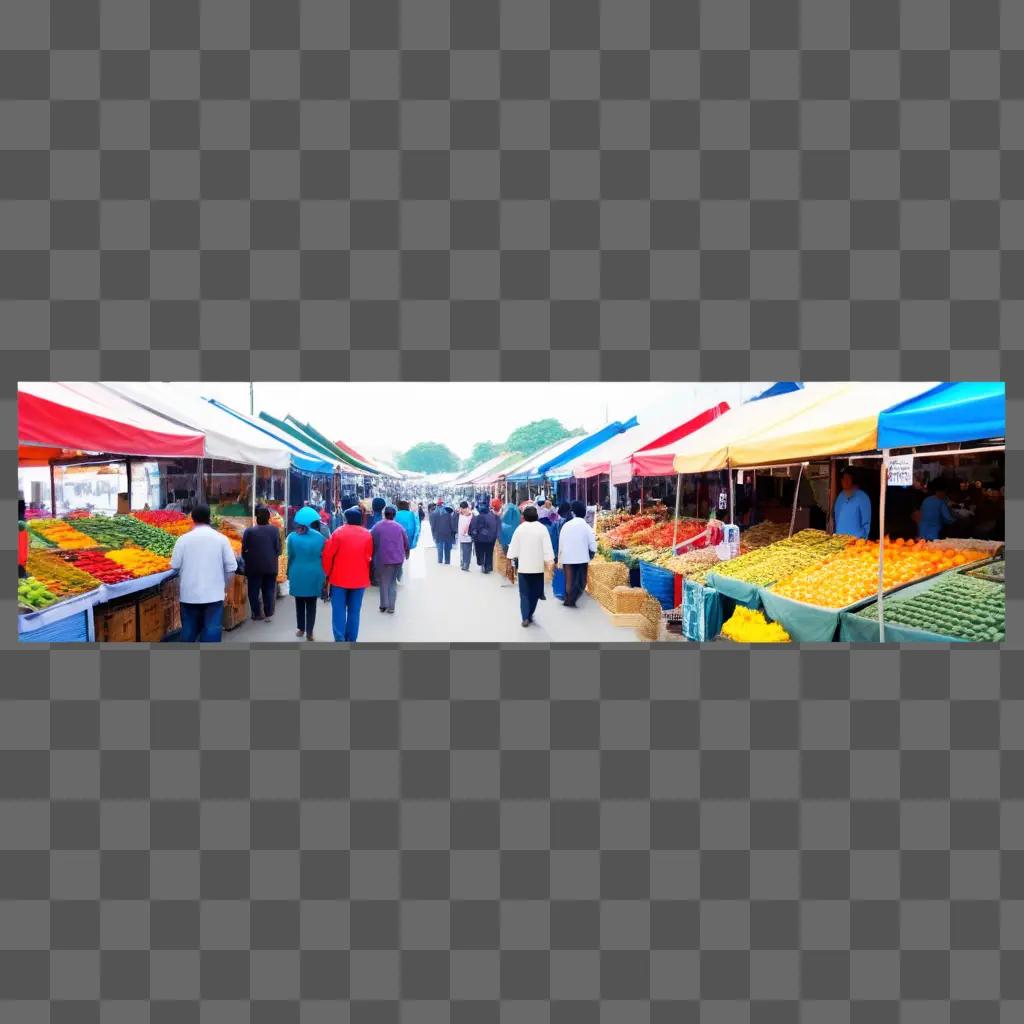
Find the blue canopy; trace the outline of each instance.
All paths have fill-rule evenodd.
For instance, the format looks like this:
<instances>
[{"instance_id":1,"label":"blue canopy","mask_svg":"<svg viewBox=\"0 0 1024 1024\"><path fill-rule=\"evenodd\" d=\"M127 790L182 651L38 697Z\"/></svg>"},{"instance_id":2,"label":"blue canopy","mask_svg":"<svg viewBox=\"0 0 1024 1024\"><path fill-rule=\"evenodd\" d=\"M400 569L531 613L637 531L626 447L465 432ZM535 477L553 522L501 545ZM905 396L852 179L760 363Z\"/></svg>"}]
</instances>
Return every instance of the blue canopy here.
<instances>
[{"instance_id":1,"label":"blue canopy","mask_svg":"<svg viewBox=\"0 0 1024 1024\"><path fill-rule=\"evenodd\" d=\"M334 465L317 457L295 444L293 439L284 434L267 427L264 421L251 418L232 409L226 405L214 399L207 399L211 404L239 420L262 432L290 450L292 454L292 468L298 471L321 475L333 475Z\"/></svg>"},{"instance_id":2,"label":"blue canopy","mask_svg":"<svg viewBox=\"0 0 1024 1024\"><path fill-rule=\"evenodd\" d=\"M615 421L606 425L597 431L583 438L579 442L538 467L538 475L542 477L549 476L558 477L559 473L551 473L551 470L572 462L584 454L611 438L638 425L638 419L635 415L624 421ZM568 471L561 475L569 475Z\"/></svg>"},{"instance_id":3,"label":"blue canopy","mask_svg":"<svg viewBox=\"0 0 1024 1024\"><path fill-rule=\"evenodd\" d=\"M923 394L891 407L880 414L878 422L878 448L898 448L1005 437L1005 382L965 382L943 383Z\"/></svg>"},{"instance_id":4,"label":"blue canopy","mask_svg":"<svg viewBox=\"0 0 1024 1024\"><path fill-rule=\"evenodd\" d=\"M798 390L803 389L804 385L798 382L793 382L779 381L747 401L753 402Z\"/></svg>"}]
</instances>

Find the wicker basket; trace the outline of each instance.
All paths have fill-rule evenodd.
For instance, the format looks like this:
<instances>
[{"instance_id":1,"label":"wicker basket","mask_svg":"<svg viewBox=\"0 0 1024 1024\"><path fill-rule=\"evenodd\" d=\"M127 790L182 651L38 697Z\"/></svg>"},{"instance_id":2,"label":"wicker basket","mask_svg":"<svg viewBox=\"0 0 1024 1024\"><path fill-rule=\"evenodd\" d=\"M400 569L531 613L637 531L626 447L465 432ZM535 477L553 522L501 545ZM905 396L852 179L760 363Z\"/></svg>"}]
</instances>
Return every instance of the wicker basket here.
<instances>
[{"instance_id":1,"label":"wicker basket","mask_svg":"<svg viewBox=\"0 0 1024 1024\"><path fill-rule=\"evenodd\" d=\"M625 614L632 615L639 614L646 595L644 591L638 588L620 585L612 588L613 610L616 614Z\"/></svg>"},{"instance_id":2,"label":"wicker basket","mask_svg":"<svg viewBox=\"0 0 1024 1024\"><path fill-rule=\"evenodd\" d=\"M617 562L591 562L588 571L588 591L592 585L602 585L612 588L619 586L628 586L629 578L629 570L625 564Z\"/></svg>"}]
</instances>

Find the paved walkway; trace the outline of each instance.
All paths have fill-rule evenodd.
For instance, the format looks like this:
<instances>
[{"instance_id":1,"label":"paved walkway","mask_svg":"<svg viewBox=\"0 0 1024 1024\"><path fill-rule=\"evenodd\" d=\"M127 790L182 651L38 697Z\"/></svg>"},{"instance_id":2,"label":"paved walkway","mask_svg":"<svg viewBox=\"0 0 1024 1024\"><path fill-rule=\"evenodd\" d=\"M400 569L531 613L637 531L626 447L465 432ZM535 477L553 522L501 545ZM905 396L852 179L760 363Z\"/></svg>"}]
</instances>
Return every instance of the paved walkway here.
<instances>
[{"instance_id":1,"label":"paved walkway","mask_svg":"<svg viewBox=\"0 0 1024 1024\"><path fill-rule=\"evenodd\" d=\"M460 571L456 549L451 566L438 566L434 547L425 550L426 579L405 581L399 586L395 615L379 613L376 587L368 588L364 595L359 642L459 643L464 642L508 643L587 642L636 642L638 638L634 630L614 626L602 608L586 594L575 609L564 608L546 586L547 601L539 603L532 627L521 627L517 586L509 586L497 572L484 576L474 563L468 573ZM271 623L248 621L223 636L227 643L296 642L294 604L290 598L281 598ZM332 641L330 604L318 603L315 639L319 643Z\"/></svg>"}]
</instances>

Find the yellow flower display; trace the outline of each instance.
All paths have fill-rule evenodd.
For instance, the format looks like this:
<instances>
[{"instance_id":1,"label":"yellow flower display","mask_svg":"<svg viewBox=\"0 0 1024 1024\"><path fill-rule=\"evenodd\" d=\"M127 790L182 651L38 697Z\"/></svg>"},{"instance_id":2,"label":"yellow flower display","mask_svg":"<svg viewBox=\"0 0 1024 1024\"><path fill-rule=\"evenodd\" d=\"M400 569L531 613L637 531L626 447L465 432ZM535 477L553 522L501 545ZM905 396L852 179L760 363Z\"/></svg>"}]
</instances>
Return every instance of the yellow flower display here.
<instances>
[{"instance_id":1,"label":"yellow flower display","mask_svg":"<svg viewBox=\"0 0 1024 1024\"><path fill-rule=\"evenodd\" d=\"M784 643L791 642L791 637L778 622L768 622L763 613L746 608L738 605L733 614L723 627L722 635L728 639L740 643Z\"/></svg>"}]
</instances>

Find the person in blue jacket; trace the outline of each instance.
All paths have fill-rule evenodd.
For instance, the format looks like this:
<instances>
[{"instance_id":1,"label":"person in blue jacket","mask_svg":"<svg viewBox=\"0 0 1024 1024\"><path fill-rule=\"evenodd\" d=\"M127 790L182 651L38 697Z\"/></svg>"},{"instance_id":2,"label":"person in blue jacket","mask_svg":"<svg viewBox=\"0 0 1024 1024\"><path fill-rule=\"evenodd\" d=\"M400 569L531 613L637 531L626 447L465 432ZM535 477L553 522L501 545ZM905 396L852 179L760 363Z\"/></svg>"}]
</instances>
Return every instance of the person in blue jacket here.
<instances>
[{"instance_id":1,"label":"person in blue jacket","mask_svg":"<svg viewBox=\"0 0 1024 1024\"><path fill-rule=\"evenodd\" d=\"M867 540L871 527L872 511L870 498L858 487L853 469L846 467L841 474L842 491L836 500L834 508L834 532Z\"/></svg>"},{"instance_id":2,"label":"person in blue jacket","mask_svg":"<svg viewBox=\"0 0 1024 1024\"><path fill-rule=\"evenodd\" d=\"M322 596L325 577L322 565L322 552L326 542L319 530L319 516L315 510L307 506L299 509L294 518L294 530L288 535L286 545L289 592L295 602L297 637L305 636L308 641L312 642L316 616L316 601Z\"/></svg>"},{"instance_id":3,"label":"person in blue jacket","mask_svg":"<svg viewBox=\"0 0 1024 1024\"><path fill-rule=\"evenodd\" d=\"M507 550L510 546L512 537L517 527L521 524L522 518L520 511L514 501L508 501L502 513L500 538L503 549Z\"/></svg>"},{"instance_id":4,"label":"person in blue jacket","mask_svg":"<svg viewBox=\"0 0 1024 1024\"><path fill-rule=\"evenodd\" d=\"M935 540L939 539L942 529L953 524L955 519L950 510L947 501L946 483L940 478L931 482L929 486L929 496L925 498L921 506L918 528L918 537L925 540Z\"/></svg>"},{"instance_id":5,"label":"person in blue jacket","mask_svg":"<svg viewBox=\"0 0 1024 1024\"><path fill-rule=\"evenodd\" d=\"M420 533L420 523L416 514L411 511L407 500L402 500L397 503L399 510L394 519L405 529L409 539L410 549L416 548Z\"/></svg>"}]
</instances>

